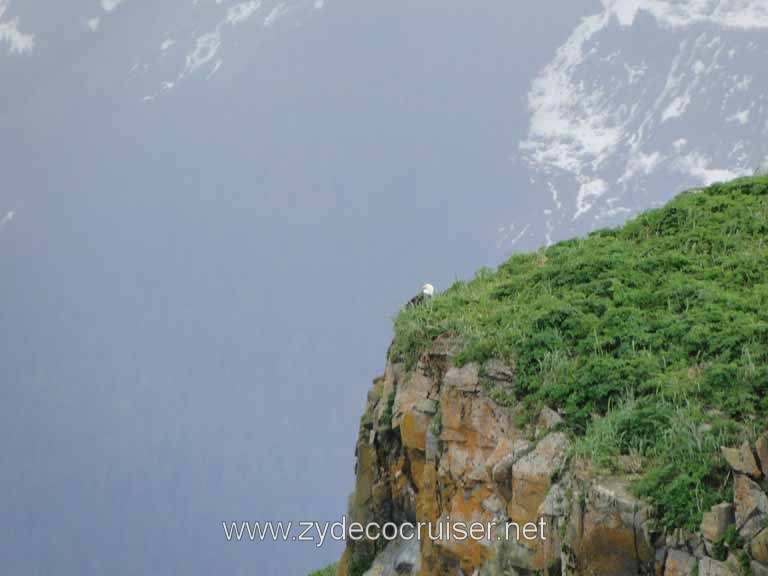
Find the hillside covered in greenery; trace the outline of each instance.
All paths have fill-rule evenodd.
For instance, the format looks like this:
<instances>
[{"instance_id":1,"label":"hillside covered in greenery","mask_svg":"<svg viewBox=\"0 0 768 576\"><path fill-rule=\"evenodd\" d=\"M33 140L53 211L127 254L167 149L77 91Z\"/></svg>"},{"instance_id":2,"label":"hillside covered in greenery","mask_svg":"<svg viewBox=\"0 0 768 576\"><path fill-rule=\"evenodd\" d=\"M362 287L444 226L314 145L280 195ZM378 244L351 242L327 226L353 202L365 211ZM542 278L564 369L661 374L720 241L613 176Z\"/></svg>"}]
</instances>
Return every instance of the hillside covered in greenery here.
<instances>
[{"instance_id":1,"label":"hillside covered in greenery","mask_svg":"<svg viewBox=\"0 0 768 576\"><path fill-rule=\"evenodd\" d=\"M626 472L627 462L634 461L635 492L658 507L660 524L667 528L698 526L702 512L717 502L729 499L732 489L729 469L720 458L719 447L750 438L765 427L768 406L768 177L755 177L680 194L665 207L645 213L620 228L602 230L585 237L559 243L535 253L514 255L496 270L481 270L472 281L457 283L423 305L402 309L395 321L395 339L390 351L391 359L412 366L437 336L448 331L458 334L462 343L458 364L500 357L516 367L514 392L490 391L498 403L525 408L523 413L533 415L544 405L561 411L574 444L571 456L589 462L597 471Z\"/></svg>"}]
</instances>

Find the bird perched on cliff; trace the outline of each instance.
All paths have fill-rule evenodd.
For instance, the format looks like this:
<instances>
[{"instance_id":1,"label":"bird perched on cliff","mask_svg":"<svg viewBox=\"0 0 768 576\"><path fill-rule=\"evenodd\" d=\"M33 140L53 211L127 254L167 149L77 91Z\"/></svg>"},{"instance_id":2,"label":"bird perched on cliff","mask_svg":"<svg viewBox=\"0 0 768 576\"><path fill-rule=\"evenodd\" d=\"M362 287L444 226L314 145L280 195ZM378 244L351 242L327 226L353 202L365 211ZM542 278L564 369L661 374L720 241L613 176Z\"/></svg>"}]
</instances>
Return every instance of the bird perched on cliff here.
<instances>
[{"instance_id":1,"label":"bird perched on cliff","mask_svg":"<svg viewBox=\"0 0 768 576\"><path fill-rule=\"evenodd\" d=\"M423 285L419 294L410 299L406 305L406 308L408 308L422 304L425 301L433 297L434 293L434 286L428 283Z\"/></svg>"}]
</instances>

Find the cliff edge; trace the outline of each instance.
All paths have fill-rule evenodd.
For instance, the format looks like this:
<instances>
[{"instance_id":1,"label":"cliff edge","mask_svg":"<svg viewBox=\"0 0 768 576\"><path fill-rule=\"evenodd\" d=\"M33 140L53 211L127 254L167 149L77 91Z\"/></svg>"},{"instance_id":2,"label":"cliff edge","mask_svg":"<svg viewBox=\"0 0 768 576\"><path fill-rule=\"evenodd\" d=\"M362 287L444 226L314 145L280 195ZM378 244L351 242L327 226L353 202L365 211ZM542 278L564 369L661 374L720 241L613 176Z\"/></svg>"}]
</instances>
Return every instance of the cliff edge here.
<instances>
[{"instance_id":1,"label":"cliff edge","mask_svg":"<svg viewBox=\"0 0 768 576\"><path fill-rule=\"evenodd\" d=\"M683 193L663 208L647 212L623 226L554 245L535 253L514 256L496 270L482 270L470 282L459 282L435 298L399 312L384 374L373 381L356 446L356 488L349 505L349 522L401 525L445 522L492 525L536 523L547 528L535 539L501 537L497 528L477 538L350 539L337 571L338 576L553 574L703 576L768 573L768 217L768 177L754 177Z\"/></svg>"}]
</instances>

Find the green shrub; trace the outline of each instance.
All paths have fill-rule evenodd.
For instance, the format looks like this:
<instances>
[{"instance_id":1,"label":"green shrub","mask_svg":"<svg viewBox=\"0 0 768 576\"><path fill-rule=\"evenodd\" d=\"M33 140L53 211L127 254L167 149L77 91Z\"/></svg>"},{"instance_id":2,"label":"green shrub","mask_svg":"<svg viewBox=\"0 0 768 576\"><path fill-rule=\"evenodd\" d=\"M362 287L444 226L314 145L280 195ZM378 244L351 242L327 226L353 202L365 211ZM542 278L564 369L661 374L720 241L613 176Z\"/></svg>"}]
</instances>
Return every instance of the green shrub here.
<instances>
[{"instance_id":1,"label":"green shrub","mask_svg":"<svg viewBox=\"0 0 768 576\"><path fill-rule=\"evenodd\" d=\"M382 413L380 421L380 425L386 428L390 428L392 423L393 414L395 397L395 391L393 390L388 395L386 404Z\"/></svg>"},{"instance_id":2,"label":"green shrub","mask_svg":"<svg viewBox=\"0 0 768 576\"><path fill-rule=\"evenodd\" d=\"M360 549L356 548L350 550L348 569L348 574L351 576L361 576L370 569L376 556L370 548L366 547Z\"/></svg>"},{"instance_id":3,"label":"green shrub","mask_svg":"<svg viewBox=\"0 0 768 576\"><path fill-rule=\"evenodd\" d=\"M337 564L335 563L330 565L329 565L322 569L313 572L308 575L310 576L335 576L337 568Z\"/></svg>"}]
</instances>

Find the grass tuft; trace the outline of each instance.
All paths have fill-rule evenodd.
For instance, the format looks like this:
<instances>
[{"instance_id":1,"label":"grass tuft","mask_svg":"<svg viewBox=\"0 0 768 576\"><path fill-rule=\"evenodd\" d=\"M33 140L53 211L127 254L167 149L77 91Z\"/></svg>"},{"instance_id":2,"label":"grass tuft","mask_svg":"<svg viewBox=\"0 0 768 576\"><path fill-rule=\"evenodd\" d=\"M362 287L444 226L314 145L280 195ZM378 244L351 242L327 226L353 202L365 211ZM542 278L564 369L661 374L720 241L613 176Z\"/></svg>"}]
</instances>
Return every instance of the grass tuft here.
<instances>
[{"instance_id":1,"label":"grass tuft","mask_svg":"<svg viewBox=\"0 0 768 576\"><path fill-rule=\"evenodd\" d=\"M335 576L336 574L338 564L334 563L323 568L319 570L311 572L308 576Z\"/></svg>"}]
</instances>

